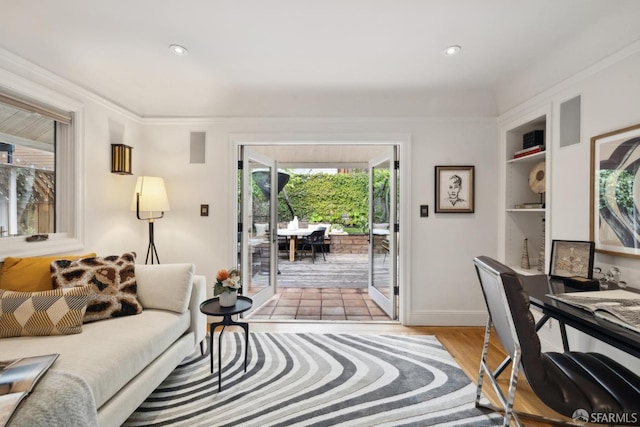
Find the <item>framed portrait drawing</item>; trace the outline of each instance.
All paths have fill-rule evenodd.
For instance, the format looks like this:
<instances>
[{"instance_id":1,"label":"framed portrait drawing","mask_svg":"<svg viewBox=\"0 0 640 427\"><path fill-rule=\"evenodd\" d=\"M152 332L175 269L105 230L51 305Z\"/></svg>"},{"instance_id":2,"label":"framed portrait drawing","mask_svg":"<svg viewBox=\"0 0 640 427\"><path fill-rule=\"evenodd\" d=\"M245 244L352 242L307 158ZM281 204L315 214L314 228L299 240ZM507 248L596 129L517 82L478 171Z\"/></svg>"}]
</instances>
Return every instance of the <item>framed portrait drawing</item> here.
<instances>
[{"instance_id":1,"label":"framed portrait drawing","mask_svg":"<svg viewBox=\"0 0 640 427\"><path fill-rule=\"evenodd\" d=\"M596 136L591 139L590 213L590 237L595 243L595 250L599 252L631 257L640 257L640 124Z\"/></svg>"},{"instance_id":2,"label":"framed portrait drawing","mask_svg":"<svg viewBox=\"0 0 640 427\"><path fill-rule=\"evenodd\" d=\"M591 279L593 274L594 251L595 243L591 241L581 241L553 240L552 242L549 275L553 277L581 277Z\"/></svg>"},{"instance_id":3,"label":"framed portrait drawing","mask_svg":"<svg viewBox=\"0 0 640 427\"><path fill-rule=\"evenodd\" d=\"M474 174L474 166L435 166L435 213L474 213L474 187L475 183Z\"/></svg>"}]
</instances>

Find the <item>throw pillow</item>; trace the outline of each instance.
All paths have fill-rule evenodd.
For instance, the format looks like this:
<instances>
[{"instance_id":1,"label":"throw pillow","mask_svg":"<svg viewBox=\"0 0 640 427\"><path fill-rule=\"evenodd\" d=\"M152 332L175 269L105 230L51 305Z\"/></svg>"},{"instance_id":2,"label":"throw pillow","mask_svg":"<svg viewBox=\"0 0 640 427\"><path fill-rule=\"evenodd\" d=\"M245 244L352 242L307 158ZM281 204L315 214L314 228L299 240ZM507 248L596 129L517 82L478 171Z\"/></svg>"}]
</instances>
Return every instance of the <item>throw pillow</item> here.
<instances>
[{"instance_id":1,"label":"throw pillow","mask_svg":"<svg viewBox=\"0 0 640 427\"><path fill-rule=\"evenodd\" d=\"M85 258L71 261L65 260L59 260L51 263L51 275L54 289L77 286L90 285L91 290L89 298L89 303L83 321L88 322L110 318L138 314L142 312L142 307L137 298L137 287L135 275L135 252L115 256Z\"/></svg>"},{"instance_id":2,"label":"throw pillow","mask_svg":"<svg viewBox=\"0 0 640 427\"><path fill-rule=\"evenodd\" d=\"M52 261L63 259L72 260L87 257L96 257L95 252L83 255L61 255L38 257L27 257L23 258L11 257L6 257L3 262L0 277L0 289L24 292L32 292L53 290L50 269L50 265Z\"/></svg>"},{"instance_id":3,"label":"throw pillow","mask_svg":"<svg viewBox=\"0 0 640 427\"><path fill-rule=\"evenodd\" d=\"M144 308L160 309L183 313L187 311L191 296L195 266L192 264L159 264L157 265L140 265L136 266L136 279L138 286L138 299Z\"/></svg>"},{"instance_id":4,"label":"throw pillow","mask_svg":"<svg viewBox=\"0 0 640 427\"><path fill-rule=\"evenodd\" d=\"M79 287L38 292L19 292L0 290L0 338L23 336L63 335L81 333L83 320L87 306L90 290L88 286Z\"/></svg>"}]
</instances>

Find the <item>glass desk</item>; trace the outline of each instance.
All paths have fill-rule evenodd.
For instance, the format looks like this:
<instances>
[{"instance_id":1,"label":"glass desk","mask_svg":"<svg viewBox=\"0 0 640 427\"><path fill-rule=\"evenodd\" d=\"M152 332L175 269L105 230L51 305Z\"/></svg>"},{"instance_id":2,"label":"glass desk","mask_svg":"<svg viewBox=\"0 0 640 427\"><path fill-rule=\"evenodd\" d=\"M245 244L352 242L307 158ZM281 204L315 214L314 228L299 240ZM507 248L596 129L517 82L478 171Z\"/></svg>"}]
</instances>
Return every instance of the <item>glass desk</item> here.
<instances>
[{"instance_id":1,"label":"glass desk","mask_svg":"<svg viewBox=\"0 0 640 427\"><path fill-rule=\"evenodd\" d=\"M552 278L548 287L544 281L532 281L524 280L524 290L528 293L531 305L540 309L544 317L537 323L537 329L550 318L554 318L559 321L563 344L565 352L569 350L566 334L565 325L570 326L630 354L640 358L640 334L632 330L598 318L588 311L550 298L545 294L554 293L577 292L581 290L564 285L562 281ZM624 289L635 293L640 291L628 287Z\"/></svg>"}]
</instances>

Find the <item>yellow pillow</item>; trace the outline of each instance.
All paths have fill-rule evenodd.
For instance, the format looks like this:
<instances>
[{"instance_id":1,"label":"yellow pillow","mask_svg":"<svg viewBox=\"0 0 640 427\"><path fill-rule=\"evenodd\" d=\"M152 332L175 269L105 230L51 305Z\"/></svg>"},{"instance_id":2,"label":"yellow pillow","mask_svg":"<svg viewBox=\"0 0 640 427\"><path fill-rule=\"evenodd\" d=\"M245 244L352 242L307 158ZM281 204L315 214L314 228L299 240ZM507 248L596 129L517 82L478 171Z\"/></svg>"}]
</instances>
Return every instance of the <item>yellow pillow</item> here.
<instances>
[{"instance_id":1,"label":"yellow pillow","mask_svg":"<svg viewBox=\"0 0 640 427\"><path fill-rule=\"evenodd\" d=\"M0 278L0 289L22 292L35 292L53 290L50 267L51 262L61 259L73 260L90 257L95 257L96 253L89 253L84 255L62 255L39 257L30 257L22 258L6 257L3 263Z\"/></svg>"}]
</instances>

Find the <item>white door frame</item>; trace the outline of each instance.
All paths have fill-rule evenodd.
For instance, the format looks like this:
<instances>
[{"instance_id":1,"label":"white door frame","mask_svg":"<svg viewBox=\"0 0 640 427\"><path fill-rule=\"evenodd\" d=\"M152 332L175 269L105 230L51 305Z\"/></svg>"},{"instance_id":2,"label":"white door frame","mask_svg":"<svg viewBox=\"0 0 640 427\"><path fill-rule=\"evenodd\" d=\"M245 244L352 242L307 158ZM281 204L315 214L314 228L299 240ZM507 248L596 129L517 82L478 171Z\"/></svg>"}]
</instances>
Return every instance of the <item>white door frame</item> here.
<instances>
[{"instance_id":1,"label":"white door frame","mask_svg":"<svg viewBox=\"0 0 640 427\"><path fill-rule=\"evenodd\" d=\"M233 148L231 161L235 165L239 159L239 148L243 145L302 145L306 144L323 145L397 145L400 164L400 193L401 201L398 218L400 227L398 252L399 252L398 272L399 302L398 321L402 324L408 324L410 317L410 303L412 296L412 288L410 280L411 262L411 257L405 255L410 253L412 231L411 216L412 201L411 176L411 135L406 133L330 133L311 133L299 134L261 133L259 134L229 134L229 140ZM236 191L238 185L236 173L234 171L232 191L229 191L229 206L234 206L235 212L229 225L231 242L235 242L237 238L235 225L238 217Z\"/></svg>"}]
</instances>

